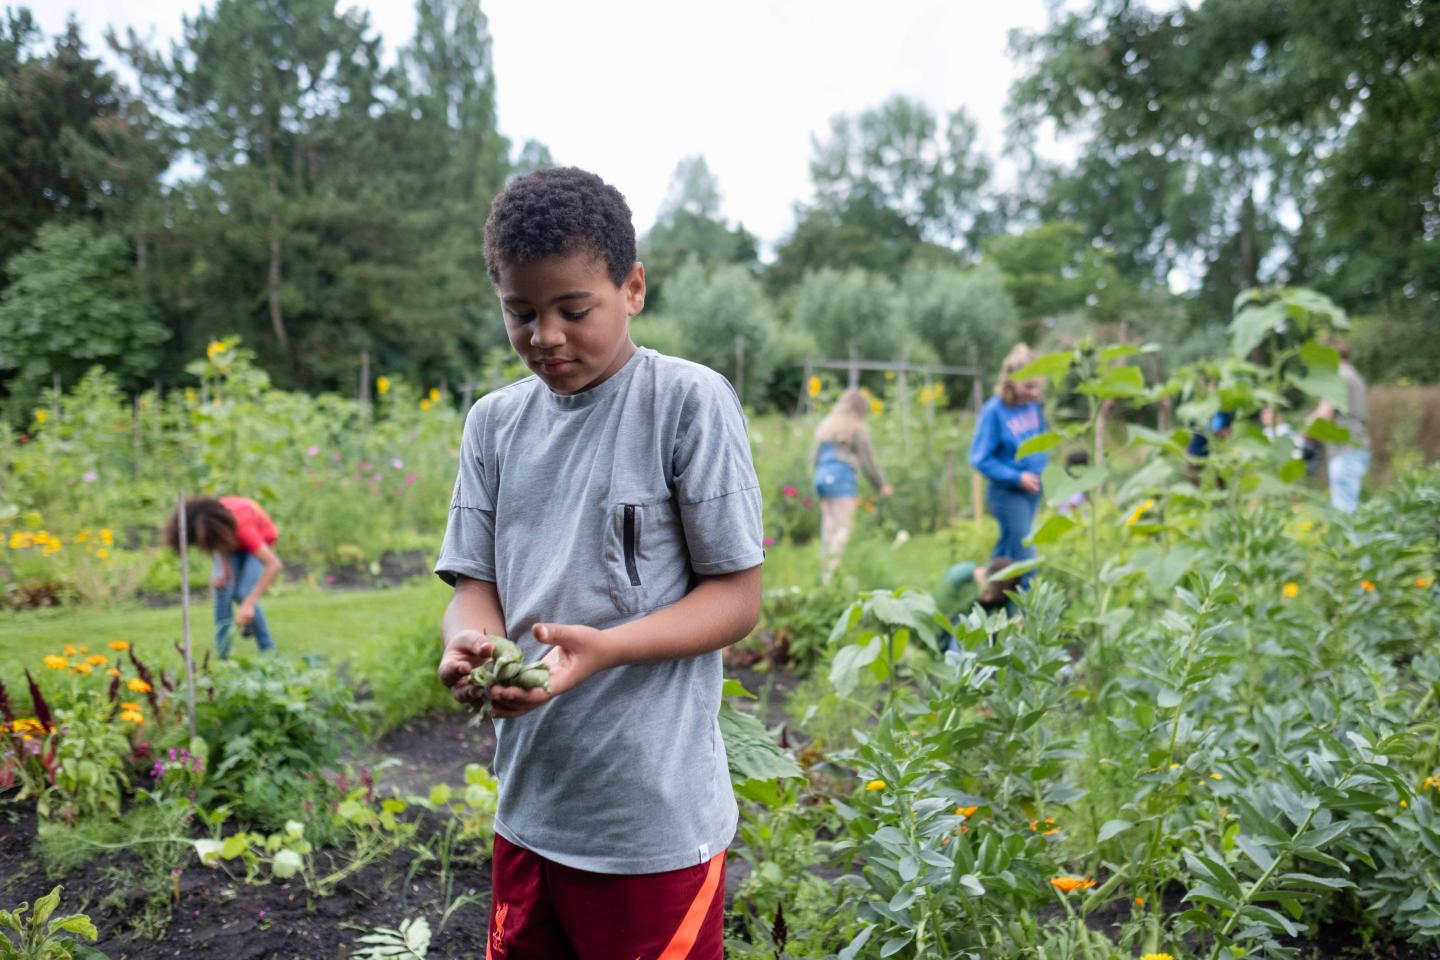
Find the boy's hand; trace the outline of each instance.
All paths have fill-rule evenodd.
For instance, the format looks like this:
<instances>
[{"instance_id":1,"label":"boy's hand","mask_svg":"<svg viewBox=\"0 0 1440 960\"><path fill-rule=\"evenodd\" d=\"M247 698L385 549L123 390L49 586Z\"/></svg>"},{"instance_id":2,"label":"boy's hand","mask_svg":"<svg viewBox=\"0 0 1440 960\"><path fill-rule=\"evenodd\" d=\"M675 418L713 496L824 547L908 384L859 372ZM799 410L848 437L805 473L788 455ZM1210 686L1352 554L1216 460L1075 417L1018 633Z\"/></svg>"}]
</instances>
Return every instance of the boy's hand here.
<instances>
[{"instance_id":1,"label":"boy's hand","mask_svg":"<svg viewBox=\"0 0 1440 960\"><path fill-rule=\"evenodd\" d=\"M467 630L457 635L446 647L437 671L440 682L451 689L452 696L459 702L469 704L483 701L488 695L488 691L469 683L467 678L473 669L491 658L494 645L483 631Z\"/></svg>"},{"instance_id":2,"label":"boy's hand","mask_svg":"<svg viewBox=\"0 0 1440 960\"><path fill-rule=\"evenodd\" d=\"M242 627L250 625L255 619L255 605L247 599L240 604L235 615L235 619L238 625Z\"/></svg>"},{"instance_id":3,"label":"boy's hand","mask_svg":"<svg viewBox=\"0 0 1440 960\"><path fill-rule=\"evenodd\" d=\"M532 631L537 641L554 646L541 660L549 669L549 691L539 688L527 690L515 687L491 687L490 692L491 702L496 717L507 718L521 716L572 688L599 671L615 665L611 657L613 645L607 642L604 632L590 626L567 624L537 624Z\"/></svg>"}]
</instances>

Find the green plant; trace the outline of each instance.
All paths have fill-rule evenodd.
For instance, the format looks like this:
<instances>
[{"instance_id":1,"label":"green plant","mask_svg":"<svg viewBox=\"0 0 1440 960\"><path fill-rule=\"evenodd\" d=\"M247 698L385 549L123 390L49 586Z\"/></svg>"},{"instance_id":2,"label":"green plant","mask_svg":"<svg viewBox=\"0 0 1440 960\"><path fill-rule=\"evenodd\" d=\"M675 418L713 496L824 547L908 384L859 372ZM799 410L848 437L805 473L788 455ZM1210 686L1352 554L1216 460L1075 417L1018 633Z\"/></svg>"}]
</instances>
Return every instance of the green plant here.
<instances>
[{"instance_id":1,"label":"green plant","mask_svg":"<svg viewBox=\"0 0 1440 960\"><path fill-rule=\"evenodd\" d=\"M377 927L372 933L358 938L357 943L368 945L353 955L358 960L425 960L428 954L431 937L430 926L422 915L401 922L399 928Z\"/></svg>"},{"instance_id":2,"label":"green plant","mask_svg":"<svg viewBox=\"0 0 1440 960\"><path fill-rule=\"evenodd\" d=\"M28 920L22 915L31 907L27 901L14 910L0 910L0 927L18 935L18 945L7 935L0 938L0 960L91 960L106 957L103 953L80 942L67 933L93 941L99 936L94 923L83 913L52 917L60 902L62 887L57 885L50 893L38 899Z\"/></svg>"}]
</instances>

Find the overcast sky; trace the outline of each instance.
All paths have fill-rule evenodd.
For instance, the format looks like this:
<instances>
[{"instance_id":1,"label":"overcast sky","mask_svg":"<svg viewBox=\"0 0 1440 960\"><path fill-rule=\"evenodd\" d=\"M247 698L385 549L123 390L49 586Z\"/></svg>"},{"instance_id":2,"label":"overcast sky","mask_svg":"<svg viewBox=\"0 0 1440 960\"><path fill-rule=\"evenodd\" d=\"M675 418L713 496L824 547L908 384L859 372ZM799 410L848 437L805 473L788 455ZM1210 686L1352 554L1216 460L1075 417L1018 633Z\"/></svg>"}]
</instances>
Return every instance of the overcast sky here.
<instances>
[{"instance_id":1,"label":"overcast sky","mask_svg":"<svg viewBox=\"0 0 1440 960\"><path fill-rule=\"evenodd\" d=\"M969 0L738 0L705 4L672 0L481 0L493 35L500 130L516 143L532 138L548 145L557 162L590 168L620 188L630 202L640 232L651 226L678 160L702 154L720 183L725 216L742 222L770 248L793 226L793 204L810 196L808 172L812 135L825 133L830 117L874 107L896 93L920 98L939 114L964 105L978 121L983 149L995 158L1003 143L1003 107L1016 71L1006 51L1009 30L1044 26L1045 0L1015 0L997 5ZM179 35L181 15L199 10L202 0L42 0L31 7L47 32L58 31L71 11L80 20L88 42L99 50L106 25L131 27L164 47ZM414 25L412 0L361 0L391 51L408 41Z\"/></svg>"}]
</instances>

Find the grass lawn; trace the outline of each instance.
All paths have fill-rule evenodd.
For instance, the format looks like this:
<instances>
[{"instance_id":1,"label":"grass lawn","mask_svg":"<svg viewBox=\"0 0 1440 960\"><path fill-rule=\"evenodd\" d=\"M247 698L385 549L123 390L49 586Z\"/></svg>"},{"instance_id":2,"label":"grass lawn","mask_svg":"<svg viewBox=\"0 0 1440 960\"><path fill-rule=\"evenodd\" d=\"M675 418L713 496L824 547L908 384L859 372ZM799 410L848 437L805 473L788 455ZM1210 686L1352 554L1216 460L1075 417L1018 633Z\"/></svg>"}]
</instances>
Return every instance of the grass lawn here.
<instances>
[{"instance_id":1,"label":"grass lawn","mask_svg":"<svg viewBox=\"0 0 1440 960\"><path fill-rule=\"evenodd\" d=\"M365 659L370 649L397 636L427 629L434 632L438 652L438 621L451 591L434 578L391 589L349 592L294 588L268 597L263 605L279 650L290 655L316 655L336 664L352 659ZM112 653L105 645L112 640L128 640L148 665L176 669L182 664L175 646L182 636L182 612L179 606L156 609L134 604L110 606L63 608L0 614L0 678L15 694L24 689L23 669L28 666L39 677L43 655L61 652L66 644L88 645L92 653ZM191 603L192 642L197 659L213 648L213 621L211 609L203 590ZM235 636L236 653L254 653L251 639Z\"/></svg>"}]
</instances>

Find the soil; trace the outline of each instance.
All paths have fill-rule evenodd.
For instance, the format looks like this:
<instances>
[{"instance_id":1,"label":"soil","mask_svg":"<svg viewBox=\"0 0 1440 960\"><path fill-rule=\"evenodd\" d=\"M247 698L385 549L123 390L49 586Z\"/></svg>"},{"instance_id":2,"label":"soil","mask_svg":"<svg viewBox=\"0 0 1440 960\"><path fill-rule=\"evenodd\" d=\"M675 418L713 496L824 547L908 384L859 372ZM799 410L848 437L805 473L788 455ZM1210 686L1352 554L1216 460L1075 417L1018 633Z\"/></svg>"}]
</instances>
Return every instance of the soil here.
<instances>
[{"instance_id":1,"label":"soil","mask_svg":"<svg viewBox=\"0 0 1440 960\"><path fill-rule=\"evenodd\" d=\"M417 864L415 849L433 840L441 824L422 811L412 847L357 872L330 897L314 898L299 879L251 885L192 859L172 878L178 895L166 924L148 939L135 933L153 882L135 856L123 855L92 860L67 876L47 877L36 842L37 819L32 805L0 798L0 906L9 908L41 896L58 883L65 887L60 913L87 912L101 933L95 946L113 960L157 960L177 957L234 960L325 960L350 956L358 949L357 940L377 926L396 927L404 920L423 914L432 924L431 957L463 960L483 958L490 868L486 860L455 863L448 896L434 860ZM381 794L426 794L434 784L463 785L465 764L492 761L495 744L492 724L472 725L469 712L446 711L423 717L383 737L354 761L373 767L392 757L378 777ZM1315 938L1296 944L1307 958L1418 960L1437 957L1436 951L1403 943L1360 943L1353 928L1344 924L1320 929ZM760 697L750 707L764 706L764 722L797 747L801 745L788 729L784 706L796 683L794 676L731 663L726 672ZM727 866L727 905L747 871L737 856ZM442 929L438 918L448 904L468 895L476 899L456 908ZM1090 924L1102 929L1124 918L1096 912Z\"/></svg>"}]
</instances>

